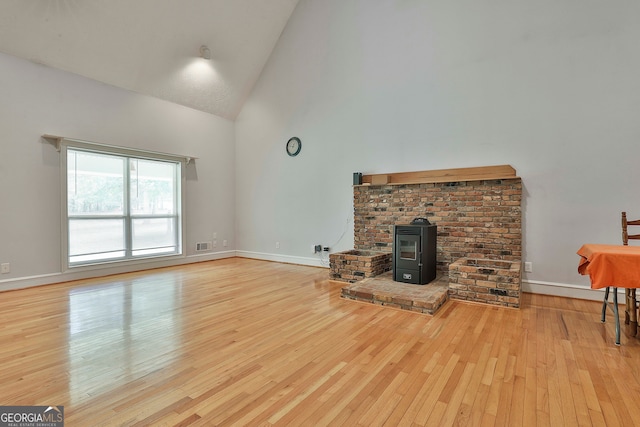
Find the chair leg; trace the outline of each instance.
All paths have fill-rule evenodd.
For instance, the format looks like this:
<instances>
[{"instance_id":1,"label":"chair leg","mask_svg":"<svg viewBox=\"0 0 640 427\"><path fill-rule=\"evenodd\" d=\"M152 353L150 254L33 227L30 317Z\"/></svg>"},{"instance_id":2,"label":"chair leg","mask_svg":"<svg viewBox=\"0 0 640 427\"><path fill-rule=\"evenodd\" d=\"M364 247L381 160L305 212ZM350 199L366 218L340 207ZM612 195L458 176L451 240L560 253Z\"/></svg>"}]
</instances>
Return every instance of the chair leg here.
<instances>
[{"instance_id":1,"label":"chair leg","mask_svg":"<svg viewBox=\"0 0 640 427\"><path fill-rule=\"evenodd\" d=\"M615 320L615 329L616 335L615 344L619 346L620 344L620 325L618 307L617 288L613 286L613 309ZM610 290L610 287L606 287L602 310L602 315L601 322L604 323L606 319L606 309L607 309Z\"/></svg>"},{"instance_id":2,"label":"chair leg","mask_svg":"<svg viewBox=\"0 0 640 427\"><path fill-rule=\"evenodd\" d=\"M629 323L630 327L630 334L635 337L637 334L638 321L637 317L636 304L636 289L628 289L629 293L629 298L627 302L627 310L629 311L630 321Z\"/></svg>"},{"instance_id":3,"label":"chair leg","mask_svg":"<svg viewBox=\"0 0 640 427\"><path fill-rule=\"evenodd\" d=\"M606 319L606 311L608 303L609 294L610 290L610 287L606 287L605 292L604 299L603 303L602 310L601 322L604 323Z\"/></svg>"},{"instance_id":4,"label":"chair leg","mask_svg":"<svg viewBox=\"0 0 640 427\"><path fill-rule=\"evenodd\" d=\"M618 310L618 306L617 289L615 286L613 289L613 299L615 322L616 339L615 344L619 346L620 344L620 324Z\"/></svg>"},{"instance_id":5,"label":"chair leg","mask_svg":"<svg viewBox=\"0 0 640 427\"><path fill-rule=\"evenodd\" d=\"M625 309L625 317L624 321L625 325L628 325L630 321L630 297L631 299L630 289L626 288L625 289L625 300L626 304Z\"/></svg>"}]
</instances>

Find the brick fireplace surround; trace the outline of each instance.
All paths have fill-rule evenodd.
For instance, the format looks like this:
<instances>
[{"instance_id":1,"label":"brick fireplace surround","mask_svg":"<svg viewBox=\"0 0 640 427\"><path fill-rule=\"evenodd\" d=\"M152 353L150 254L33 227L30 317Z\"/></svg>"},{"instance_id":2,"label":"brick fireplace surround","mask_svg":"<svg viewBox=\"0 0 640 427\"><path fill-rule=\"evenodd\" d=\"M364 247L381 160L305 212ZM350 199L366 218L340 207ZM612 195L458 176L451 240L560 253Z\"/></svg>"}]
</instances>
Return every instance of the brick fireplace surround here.
<instances>
[{"instance_id":1,"label":"brick fireplace surround","mask_svg":"<svg viewBox=\"0 0 640 427\"><path fill-rule=\"evenodd\" d=\"M451 268L464 264L463 272L456 271L456 285L449 287L449 297L507 306L519 307L520 295L520 268L522 253L522 182L510 166L499 166L381 175L363 176L364 185L354 185L354 250L391 253L393 240L393 224L407 224L416 217L426 217L437 226L437 268L440 274L448 274L450 265L464 258L473 259L473 263L457 263ZM478 259L494 260L504 262L511 261L513 266L508 283L504 283L500 275L494 275L485 267L473 272L468 265L477 264ZM340 280L339 274L332 271L332 278ZM492 277L498 277L498 283L491 281ZM403 183L402 180L419 181ZM374 185L380 181L382 175L382 184Z\"/></svg>"}]
</instances>

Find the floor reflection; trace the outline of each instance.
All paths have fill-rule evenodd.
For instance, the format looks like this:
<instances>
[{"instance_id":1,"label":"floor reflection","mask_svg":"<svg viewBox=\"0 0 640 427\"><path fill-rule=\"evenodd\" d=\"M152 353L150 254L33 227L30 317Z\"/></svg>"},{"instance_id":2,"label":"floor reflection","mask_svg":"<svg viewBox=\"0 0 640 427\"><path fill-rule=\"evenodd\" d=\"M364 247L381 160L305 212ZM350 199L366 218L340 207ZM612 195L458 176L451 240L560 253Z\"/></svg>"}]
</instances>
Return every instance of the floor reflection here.
<instances>
[{"instance_id":1,"label":"floor reflection","mask_svg":"<svg viewBox=\"0 0 640 427\"><path fill-rule=\"evenodd\" d=\"M88 398L113 390L126 381L131 381L167 366L180 357L181 314L180 310L182 286L173 274L165 273L125 282L112 282L106 285L74 290L69 294L69 390L72 403L77 403Z\"/></svg>"}]
</instances>

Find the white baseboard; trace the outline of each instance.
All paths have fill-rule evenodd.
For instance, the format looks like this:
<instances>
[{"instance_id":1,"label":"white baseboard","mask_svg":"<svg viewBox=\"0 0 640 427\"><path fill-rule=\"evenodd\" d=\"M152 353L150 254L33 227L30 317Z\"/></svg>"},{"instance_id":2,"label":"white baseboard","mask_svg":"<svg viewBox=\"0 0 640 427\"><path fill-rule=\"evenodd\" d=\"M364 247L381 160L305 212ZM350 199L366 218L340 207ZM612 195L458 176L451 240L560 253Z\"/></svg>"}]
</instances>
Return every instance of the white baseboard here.
<instances>
[{"instance_id":1,"label":"white baseboard","mask_svg":"<svg viewBox=\"0 0 640 427\"><path fill-rule=\"evenodd\" d=\"M602 301L604 297L604 289L592 289L577 285L529 280L522 280L522 287L523 292L581 299L597 301ZM248 251L236 251L236 256L246 258L311 266L329 268L328 260L322 260L318 258L290 256ZM624 289L618 289L619 301L624 301Z\"/></svg>"},{"instance_id":2,"label":"white baseboard","mask_svg":"<svg viewBox=\"0 0 640 427\"><path fill-rule=\"evenodd\" d=\"M324 260L320 258L303 257L284 255L246 251L236 251L236 256L244 258L256 259L293 264L304 265L318 267L329 268L329 259Z\"/></svg>"},{"instance_id":3,"label":"white baseboard","mask_svg":"<svg viewBox=\"0 0 640 427\"><path fill-rule=\"evenodd\" d=\"M0 280L0 291L5 291L12 290L76 280L98 277L115 274L180 265L213 260L228 258L236 256L236 251L225 251L221 252L198 254L180 258L173 258L169 260L157 260L146 262L138 263L134 265L118 266L110 266L74 272L55 273L17 278L4 280Z\"/></svg>"},{"instance_id":4,"label":"white baseboard","mask_svg":"<svg viewBox=\"0 0 640 427\"><path fill-rule=\"evenodd\" d=\"M245 251L233 251L229 251L191 255L186 257L168 260L158 260L127 266L112 266L76 272L55 273L4 280L0 280L0 291L4 291L90 278L122 273L208 261L234 257L238 257L325 268L329 268L329 260L316 257L304 257ZM604 296L604 289L596 290L577 285L529 280L522 280L522 287L523 292L598 301L602 301ZM624 289L618 289L619 301L624 301Z\"/></svg>"},{"instance_id":5,"label":"white baseboard","mask_svg":"<svg viewBox=\"0 0 640 427\"><path fill-rule=\"evenodd\" d=\"M604 297L604 289L592 289L577 285L549 282L526 280L522 280L522 291L530 293L557 296L597 301L603 301ZM618 302L624 302L624 288L618 288Z\"/></svg>"}]
</instances>

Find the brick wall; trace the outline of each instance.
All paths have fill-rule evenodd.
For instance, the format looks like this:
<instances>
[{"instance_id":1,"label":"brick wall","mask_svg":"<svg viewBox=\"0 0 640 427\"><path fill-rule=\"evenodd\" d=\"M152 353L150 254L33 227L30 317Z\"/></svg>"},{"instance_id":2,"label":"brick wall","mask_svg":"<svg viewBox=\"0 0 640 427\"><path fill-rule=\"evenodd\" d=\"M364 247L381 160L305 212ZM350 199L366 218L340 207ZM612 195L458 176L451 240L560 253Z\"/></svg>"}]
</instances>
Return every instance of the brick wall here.
<instances>
[{"instance_id":1,"label":"brick wall","mask_svg":"<svg viewBox=\"0 0 640 427\"><path fill-rule=\"evenodd\" d=\"M354 249L392 252L393 224L408 224L414 217L426 217L438 226L437 253L437 268L441 271L448 271L449 264L463 257L520 261L522 254L522 214L521 210L522 184L520 178L509 179L425 184L386 185L366 185L354 186Z\"/></svg>"}]
</instances>

